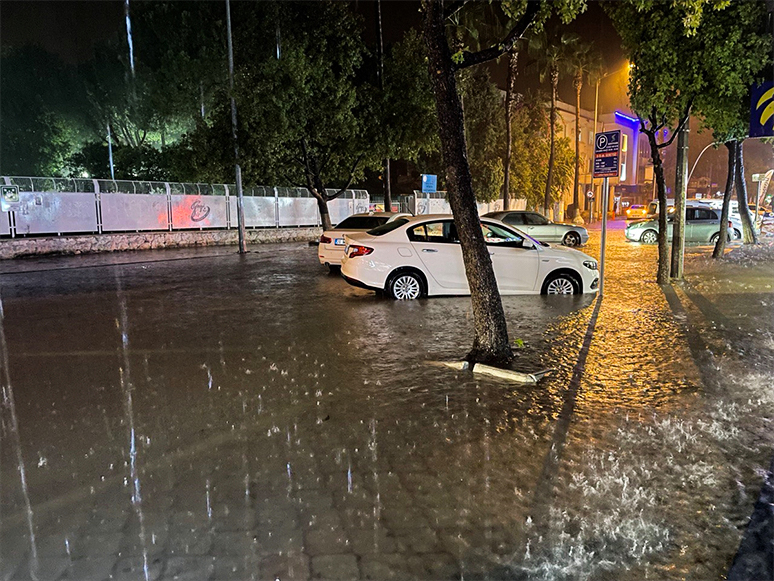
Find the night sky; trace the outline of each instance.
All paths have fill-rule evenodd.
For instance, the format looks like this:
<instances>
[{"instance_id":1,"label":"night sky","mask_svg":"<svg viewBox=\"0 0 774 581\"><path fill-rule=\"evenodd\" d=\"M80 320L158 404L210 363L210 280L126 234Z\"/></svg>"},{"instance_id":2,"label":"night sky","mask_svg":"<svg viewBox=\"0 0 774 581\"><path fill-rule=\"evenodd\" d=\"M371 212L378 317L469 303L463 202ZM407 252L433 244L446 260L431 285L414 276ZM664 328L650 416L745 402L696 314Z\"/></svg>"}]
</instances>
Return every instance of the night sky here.
<instances>
[{"instance_id":1,"label":"night sky","mask_svg":"<svg viewBox=\"0 0 774 581\"><path fill-rule=\"evenodd\" d=\"M0 4L0 41L4 47L36 44L59 56L69 64L89 60L94 44L114 34L121 34L125 28L123 0L3 0ZM606 15L596 2L589 2L589 9L567 28L588 40L592 40L605 59L608 70L616 70L624 64L619 39ZM418 0L382 0L382 15L385 46L400 40L408 29L422 25ZM364 41L374 47L376 35L375 2L371 0L357 0L352 2L354 10L362 16L364 21ZM601 105L605 108L614 107L625 102L625 78L621 82L607 81L601 96ZM505 84L505 62L491 65L490 70L494 79L501 87ZM575 97L568 78L560 88L560 96L569 102ZM593 109L593 91L587 89L583 94L583 107ZM537 89L536 76L527 74L521 85Z\"/></svg>"}]
</instances>

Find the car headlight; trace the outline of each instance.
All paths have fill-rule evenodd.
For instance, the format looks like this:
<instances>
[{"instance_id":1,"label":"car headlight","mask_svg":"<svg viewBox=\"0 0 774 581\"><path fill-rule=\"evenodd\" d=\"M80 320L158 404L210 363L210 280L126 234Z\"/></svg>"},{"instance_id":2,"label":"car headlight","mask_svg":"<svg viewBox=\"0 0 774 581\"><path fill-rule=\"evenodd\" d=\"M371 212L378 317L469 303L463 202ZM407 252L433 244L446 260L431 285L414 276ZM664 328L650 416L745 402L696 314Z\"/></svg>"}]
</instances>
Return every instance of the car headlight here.
<instances>
[{"instance_id":1,"label":"car headlight","mask_svg":"<svg viewBox=\"0 0 774 581\"><path fill-rule=\"evenodd\" d=\"M598 270L598 265L596 261L592 260L587 260L583 262L583 265L587 268L591 270Z\"/></svg>"}]
</instances>

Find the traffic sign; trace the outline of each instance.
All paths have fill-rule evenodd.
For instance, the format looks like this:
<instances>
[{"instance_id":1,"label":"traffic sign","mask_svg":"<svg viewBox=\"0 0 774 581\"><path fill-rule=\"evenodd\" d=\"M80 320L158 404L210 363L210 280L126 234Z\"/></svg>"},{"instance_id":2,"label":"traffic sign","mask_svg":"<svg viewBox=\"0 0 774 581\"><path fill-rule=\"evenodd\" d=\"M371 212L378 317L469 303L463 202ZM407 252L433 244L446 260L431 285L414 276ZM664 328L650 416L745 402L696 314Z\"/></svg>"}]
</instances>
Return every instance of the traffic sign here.
<instances>
[{"instance_id":1,"label":"traffic sign","mask_svg":"<svg viewBox=\"0 0 774 581\"><path fill-rule=\"evenodd\" d=\"M430 174L422 174L422 186L421 191L424 193L432 193L437 191L437 176Z\"/></svg>"},{"instance_id":2,"label":"traffic sign","mask_svg":"<svg viewBox=\"0 0 774 581\"><path fill-rule=\"evenodd\" d=\"M618 177L620 168L620 145L621 141L620 134L620 130L596 133L595 140L593 178L597 178Z\"/></svg>"},{"instance_id":3,"label":"traffic sign","mask_svg":"<svg viewBox=\"0 0 774 581\"><path fill-rule=\"evenodd\" d=\"M19 187L14 185L15 186L0 186L0 211L5 212L16 211L21 209L21 206L19 194Z\"/></svg>"}]
</instances>

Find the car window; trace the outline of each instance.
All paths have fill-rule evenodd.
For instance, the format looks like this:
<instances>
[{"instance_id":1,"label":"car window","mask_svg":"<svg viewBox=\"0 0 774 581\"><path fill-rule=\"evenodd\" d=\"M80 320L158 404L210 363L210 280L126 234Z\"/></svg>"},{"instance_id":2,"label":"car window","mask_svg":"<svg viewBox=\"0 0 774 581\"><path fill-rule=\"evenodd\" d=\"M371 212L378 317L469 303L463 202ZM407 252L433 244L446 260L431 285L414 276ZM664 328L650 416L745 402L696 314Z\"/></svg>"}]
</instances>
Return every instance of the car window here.
<instances>
[{"instance_id":1,"label":"car window","mask_svg":"<svg viewBox=\"0 0 774 581\"><path fill-rule=\"evenodd\" d=\"M482 223L481 225L484 238L487 245L496 245L514 247L523 247L524 238L510 231L493 224L488 224Z\"/></svg>"},{"instance_id":2,"label":"car window","mask_svg":"<svg viewBox=\"0 0 774 581\"><path fill-rule=\"evenodd\" d=\"M543 216L535 213L528 213L524 215L526 225L527 224L532 225L546 225L550 222Z\"/></svg>"},{"instance_id":3,"label":"car window","mask_svg":"<svg viewBox=\"0 0 774 581\"><path fill-rule=\"evenodd\" d=\"M367 233L374 236L380 236L388 233L406 224L409 221L405 218L399 218L389 222L388 222L368 231Z\"/></svg>"},{"instance_id":4,"label":"car window","mask_svg":"<svg viewBox=\"0 0 774 581\"><path fill-rule=\"evenodd\" d=\"M457 242L456 230L452 221L446 221L428 222L414 227L408 230L408 239L415 242L444 243L452 243Z\"/></svg>"},{"instance_id":5,"label":"car window","mask_svg":"<svg viewBox=\"0 0 774 581\"><path fill-rule=\"evenodd\" d=\"M515 225L524 225L524 218L523 214L517 213L511 213L506 215L503 219L504 223Z\"/></svg>"},{"instance_id":6,"label":"car window","mask_svg":"<svg viewBox=\"0 0 774 581\"><path fill-rule=\"evenodd\" d=\"M338 224L334 229L355 229L370 230L386 223L388 218L379 216L350 216Z\"/></svg>"},{"instance_id":7,"label":"car window","mask_svg":"<svg viewBox=\"0 0 774 581\"><path fill-rule=\"evenodd\" d=\"M718 218L714 211L707 209L696 209L696 220L714 220Z\"/></svg>"},{"instance_id":8,"label":"car window","mask_svg":"<svg viewBox=\"0 0 774 581\"><path fill-rule=\"evenodd\" d=\"M693 208L686 208L686 221L692 221L697 219L696 216L696 212L697 210Z\"/></svg>"}]
</instances>

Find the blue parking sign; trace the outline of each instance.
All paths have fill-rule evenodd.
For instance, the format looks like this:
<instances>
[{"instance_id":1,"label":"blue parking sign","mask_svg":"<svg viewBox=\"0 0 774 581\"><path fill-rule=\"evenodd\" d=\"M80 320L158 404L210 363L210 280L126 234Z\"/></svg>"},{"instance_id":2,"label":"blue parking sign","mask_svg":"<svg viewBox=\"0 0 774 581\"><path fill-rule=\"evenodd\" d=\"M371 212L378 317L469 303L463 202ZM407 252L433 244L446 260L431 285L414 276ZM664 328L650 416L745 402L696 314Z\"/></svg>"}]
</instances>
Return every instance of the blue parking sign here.
<instances>
[{"instance_id":1,"label":"blue parking sign","mask_svg":"<svg viewBox=\"0 0 774 581\"><path fill-rule=\"evenodd\" d=\"M421 191L424 193L432 193L437 191L437 176L430 174L422 174L422 184Z\"/></svg>"},{"instance_id":2,"label":"blue parking sign","mask_svg":"<svg viewBox=\"0 0 774 581\"><path fill-rule=\"evenodd\" d=\"M611 131L596 133L595 138L593 178L618 177L620 168L620 145L621 141L620 134L620 130Z\"/></svg>"}]
</instances>

